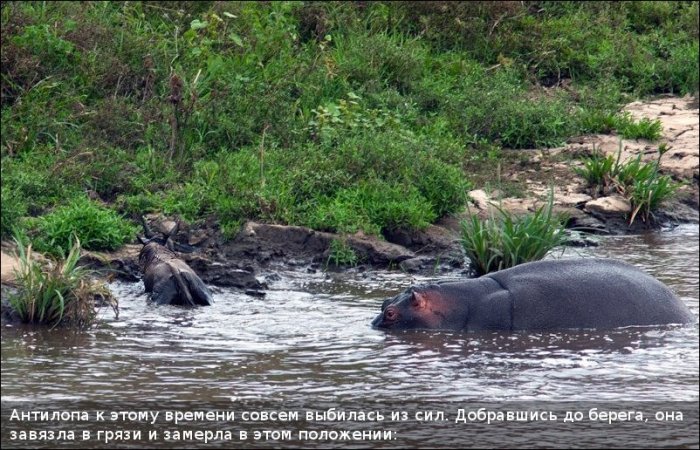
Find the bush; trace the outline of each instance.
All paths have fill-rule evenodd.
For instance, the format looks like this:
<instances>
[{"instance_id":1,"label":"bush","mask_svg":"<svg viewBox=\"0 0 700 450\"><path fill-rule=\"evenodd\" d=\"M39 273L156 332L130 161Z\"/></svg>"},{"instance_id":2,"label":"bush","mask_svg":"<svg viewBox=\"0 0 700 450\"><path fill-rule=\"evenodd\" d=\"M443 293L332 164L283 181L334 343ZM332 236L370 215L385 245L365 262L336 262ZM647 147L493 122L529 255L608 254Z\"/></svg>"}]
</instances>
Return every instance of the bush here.
<instances>
[{"instance_id":1,"label":"bush","mask_svg":"<svg viewBox=\"0 0 700 450\"><path fill-rule=\"evenodd\" d=\"M463 171L458 167L433 158L426 158L419 166L413 180L414 184L425 199L430 203L432 211L438 218L461 211L466 203L466 192L470 190L472 185L465 177Z\"/></svg>"},{"instance_id":2,"label":"bush","mask_svg":"<svg viewBox=\"0 0 700 450\"><path fill-rule=\"evenodd\" d=\"M116 316L118 312L117 301L105 284L91 279L91 272L76 265L80 256L80 244L77 238L72 245L65 260L55 260L41 263L33 254L31 244L26 247L16 238L19 255L19 268L16 274L17 291L9 294L8 301L12 311L22 322L53 326L64 325L85 328L92 324L96 317L96 299L101 299L102 303L112 307Z\"/></svg>"},{"instance_id":3,"label":"bush","mask_svg":"<svg viewBox=\"0 0 700 450\"><path fill-rule=\"evenodd\" d=\"M101 206L83 197L78 197L67 205L57 208L52 212L35 220L30 233L34 237L37 250L54 255L65 255L70 252L74 236L84 243L84 248L90 250L113 250L134 239L137 228L111 210Z\"/></svg>"},{"instance_id":4,"label":"bush","mask_svg":"<svg viewBox=\"0 0 700 450\"><path fill-rule=\"evenodd\" d=\"M519 217L499 208L497 215L481 221L475 214L461 222L461 237L463 247L471 262L472 269L479 276L488 273L512 267L526 262L540 260L553 248L563 244L565 240L564 226L562 221L552 215L552 196L548 204L541 207L534 213Z\"/></svg>"}]
</instances>

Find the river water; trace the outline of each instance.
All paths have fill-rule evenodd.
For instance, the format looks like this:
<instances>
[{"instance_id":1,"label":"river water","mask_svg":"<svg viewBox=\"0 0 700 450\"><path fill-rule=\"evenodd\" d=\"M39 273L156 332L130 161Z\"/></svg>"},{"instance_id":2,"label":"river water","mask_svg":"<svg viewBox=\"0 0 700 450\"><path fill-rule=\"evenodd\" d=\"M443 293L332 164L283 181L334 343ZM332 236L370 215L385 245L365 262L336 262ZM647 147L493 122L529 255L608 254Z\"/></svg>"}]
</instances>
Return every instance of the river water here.
<instances>
[{"instance_id":1,"label":"river water","mask_svg":"<svg viewBox=\"0 0 700 450\"><path fill-rule=\"evenodd\" d=\"M105 308L101 325L86 333L41 330L7 325L2 328L2 397L4 404L37 405L94 402L107 409L109 405L172 404L227 409L237 404L276 405L292 409L306 405L359 410L391 404L394 411L412 402L448 412L446 423L454 424L454 408L475 404L494 405L540 405L544 402L572 402L585 406L585 413L598 404L621 405L654 402L678 406L683 402L698 403L698 325L592 331L473 334L419 331L388 334L369 327L383 300L414 283L461 276L456 272L421 278L394 271L329 273L279 272L263 299L231 290L214 288L214 306L191 310L148 303L141 284L115 283L110 286L121 302L118 320ZM600 238L600 246L556 252L550 258L599 256L623 260L645 270L671 287L698 317L699 237L697 224L645 235ZM428 433L407 440L373 441L377 446L426 445ZM676 446L697 446L697 435L688 442L679 431ZM489 440L469 441L489 445ZM9 443L3 432L3 444Z\"/></svg>"}]
</instances>

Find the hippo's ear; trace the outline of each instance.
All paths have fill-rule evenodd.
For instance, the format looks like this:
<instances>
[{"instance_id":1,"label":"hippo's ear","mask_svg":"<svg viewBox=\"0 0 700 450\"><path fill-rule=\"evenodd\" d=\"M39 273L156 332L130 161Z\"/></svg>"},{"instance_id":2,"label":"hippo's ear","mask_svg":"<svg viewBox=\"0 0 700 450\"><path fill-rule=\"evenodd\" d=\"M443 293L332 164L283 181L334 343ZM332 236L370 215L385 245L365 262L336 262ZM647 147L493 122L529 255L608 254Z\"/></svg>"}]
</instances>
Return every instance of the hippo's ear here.
<instances>
[{"instance_id":1,"label":"hippo's ear","mask_svg":"<svg viewBox=\"0 0 700 450\"><path fill-rule=\"evenodd\" d=\"M428 304L428 296L424 293L413 291L413 297L411 301L411 306L415 309L421 310L425 308Z\"/></svg>"}]
</instances>

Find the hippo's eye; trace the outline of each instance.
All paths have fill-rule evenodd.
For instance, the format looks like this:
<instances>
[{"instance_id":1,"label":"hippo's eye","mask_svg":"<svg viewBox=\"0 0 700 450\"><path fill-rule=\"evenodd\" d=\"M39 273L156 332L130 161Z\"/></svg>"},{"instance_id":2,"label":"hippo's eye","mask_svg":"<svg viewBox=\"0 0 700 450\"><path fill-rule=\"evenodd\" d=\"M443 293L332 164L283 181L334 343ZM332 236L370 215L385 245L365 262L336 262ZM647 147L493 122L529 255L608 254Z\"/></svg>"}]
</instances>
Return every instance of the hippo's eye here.
<instances>
[{"instance_id":1,"label":"hippo's eye","mask_svg":"<svg viewBox=\"0 0 700 450\"><path fill-rule=\"evenodd\" d=\"M395 308L389 307L384 311L384 316L387 321L393 321L397 319L398 317L398 312Z\"/></svg>"}]
</instances>

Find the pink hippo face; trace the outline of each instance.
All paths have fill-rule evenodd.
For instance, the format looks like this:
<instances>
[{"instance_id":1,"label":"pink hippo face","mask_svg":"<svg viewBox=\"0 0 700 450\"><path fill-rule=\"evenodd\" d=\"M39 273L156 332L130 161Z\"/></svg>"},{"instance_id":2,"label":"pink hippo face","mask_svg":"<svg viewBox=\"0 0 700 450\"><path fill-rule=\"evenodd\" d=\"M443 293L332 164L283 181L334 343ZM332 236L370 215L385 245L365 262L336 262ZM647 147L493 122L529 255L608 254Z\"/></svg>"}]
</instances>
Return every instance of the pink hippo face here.
<instances>
[{"instance_id":1,"label":"pink hippo face","mask_svg":"<svg viewBox=\"0 0 700 450\"><path fill-rule=\"evenodd\" d=\"M448 329L452 327L454 321L463 321L466 314L466 304L460 305L445 298L441 293L437 285L430 285L408 289L393 298L385 300L382 306L382 312L372 321L372 327L389 330L414 329Z\"/></svg>"}]
</instances>

